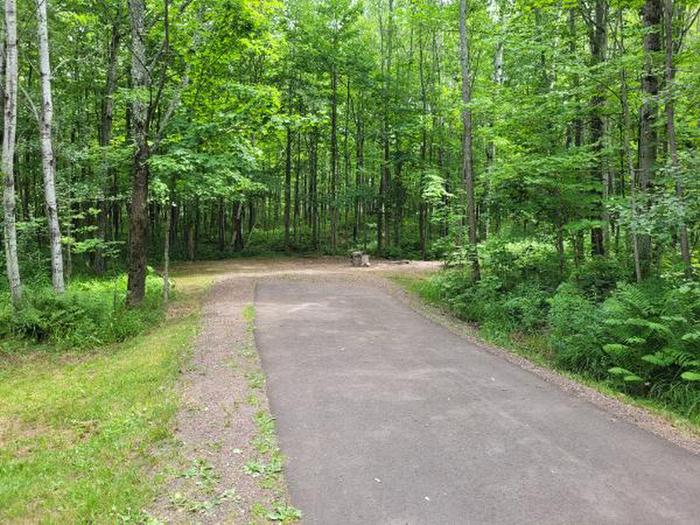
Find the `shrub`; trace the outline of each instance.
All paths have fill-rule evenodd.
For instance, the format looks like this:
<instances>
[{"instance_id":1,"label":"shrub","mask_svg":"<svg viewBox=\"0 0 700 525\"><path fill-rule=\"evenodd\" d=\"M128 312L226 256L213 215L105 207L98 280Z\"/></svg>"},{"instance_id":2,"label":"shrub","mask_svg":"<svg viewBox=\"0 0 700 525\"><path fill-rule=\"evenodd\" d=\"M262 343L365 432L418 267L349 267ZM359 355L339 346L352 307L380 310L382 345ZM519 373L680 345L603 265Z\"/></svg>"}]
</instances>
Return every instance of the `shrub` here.
<instances>
[{"instance_id":1,"label":"shrub","mask_svg":"<svg viewBox=\"0 0 700 525\"><path fill-rule=\"evenodd\" d=\"M555 360L558 366L569 370L587 373L597 377L602 377L606 376L609 360L602 348L602 320L599 307L585 297L576 286L570 283L564 283L558 288L556 294L549 299L549 308L548 322L550 329L549 339L552 347L555 351Z\"/></svg>"},{"instance_id":2,"label":"shrub","mask_svg":"<svg viewBox=\"0 0 700 525\"><path fill-rule=\"evenodd\" d=\"M25 287L22 305L16 310L12 308L8 296L4 296L0 303L0 337L11 337L52 344L60 348L83 349L120 341L137 334L162 318L162 280L154 275L147 278L147 293L142 305L131 310L125 307L126 287L126 276L110 280L88 280L73 282L64 294L55 294L49 286Z\"/></svg>"},{"instance_id":3,"label":"shrub","mask_svg":"<svg viewBox=\"0 0 700 525\"><path fill-rule=\"evenodd\" d=\"M601 300L608 296L615 288L618 282L622 281L625 277L625 269L615 260L610 258L598 257L593 257L574 270L572 277L580 289L590 297L596 299Z\"/></svg>"},{"instance_id":4,"label":"shrub","mask_svg":"<svg viewBox=\"0 0 700 525\"><path fill-rule=\"evenodd\" d=\"M696 283L686 283L678 285L659 280L636 285L622 283L602 306L605 319L604 348L613 366L608 370L612 377L624 389L662 399L676 406L698 412L700 396L700 286Z\"/></svg>"},{"instance_id":5,"label":"shrub","mask_svg":"<svg viewBox=\"0 0 700 525\"><path fill-rule=\"evenodd\" d=\"M489 273L498 277L506 289L512 289L519 283L536 281L546 286L555 287L559 279L559 265L556 252L553 244L530 239L526 240L510 241L495 237L485 243L480 249L480 255L483 260L483 266Z\"/></svg>"},{"instance_id":6,"label":"shrub","mask_svg":"<svg viewBox=\"0 0 700 525\"><path fill-rule=\"evenodd\" d=\"M503 314L507 321L507 325L513 330L531 333L536 333L545 327L546 323L548 306L547 299L547 293L539 286L535 283L524 282L519 284L502 300Z\"/></svg>"}]
</instances>

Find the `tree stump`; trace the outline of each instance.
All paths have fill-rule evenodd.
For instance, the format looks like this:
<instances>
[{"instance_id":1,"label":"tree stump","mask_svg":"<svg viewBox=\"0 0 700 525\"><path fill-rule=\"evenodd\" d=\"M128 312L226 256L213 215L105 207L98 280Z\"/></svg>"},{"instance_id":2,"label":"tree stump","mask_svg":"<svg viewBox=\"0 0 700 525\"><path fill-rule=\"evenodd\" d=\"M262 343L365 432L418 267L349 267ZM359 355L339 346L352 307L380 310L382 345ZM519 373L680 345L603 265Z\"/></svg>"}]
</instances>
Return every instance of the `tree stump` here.
<instances>
[{"instance_id":1,"label":"tree stump","mask_svg":"<svg viewBox=\"0 0 700 525\"><path fill-rule=\"evenodd\" d=\"M351 253L351 260L352 266L357 267L369 267L370 265L369 259L369 255L360 251L355 251Z\"/></svg>"}]
</instances>

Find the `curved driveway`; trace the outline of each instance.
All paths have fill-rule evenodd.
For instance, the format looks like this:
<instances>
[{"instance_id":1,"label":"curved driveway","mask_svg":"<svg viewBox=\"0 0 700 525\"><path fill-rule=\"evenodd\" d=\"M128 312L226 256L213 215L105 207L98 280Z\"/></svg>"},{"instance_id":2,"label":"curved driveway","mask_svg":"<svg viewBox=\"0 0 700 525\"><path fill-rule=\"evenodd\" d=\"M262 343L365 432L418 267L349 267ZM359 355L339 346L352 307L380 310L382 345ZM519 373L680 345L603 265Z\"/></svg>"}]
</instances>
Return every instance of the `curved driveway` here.
<instances>
[{"instance_id":1,"label":"curved driveway","mask_svg":"<svg viewBox=\"0 0 700 525\"><path fill-rule=\"evenodd\" d=\"M304 511L304 523L324 525L425 524L700 524L700 458L617 418L434 324L379 288L357 283L280 280L259 282L256 293L256 340L268 378L268 393L277 422L281 447L287 458L287 476L293 504Z\"/></svg>"}]
</instances>

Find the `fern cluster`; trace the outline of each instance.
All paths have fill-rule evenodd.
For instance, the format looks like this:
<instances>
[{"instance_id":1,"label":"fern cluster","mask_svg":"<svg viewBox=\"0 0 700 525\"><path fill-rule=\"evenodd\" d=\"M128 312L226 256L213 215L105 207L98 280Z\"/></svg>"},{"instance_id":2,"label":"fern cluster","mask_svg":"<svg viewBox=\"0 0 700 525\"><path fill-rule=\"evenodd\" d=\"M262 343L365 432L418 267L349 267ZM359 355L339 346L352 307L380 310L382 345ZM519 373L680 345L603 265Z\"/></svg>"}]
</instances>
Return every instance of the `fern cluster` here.
<instances>
[{"instance_id":1,"label":"fern cluster","mask_svg":"<svg viewBox=\"0 0 700 525\"><path fill-rule=\"evenodd\" d=\"M608 371L625 383L635 384L644 390L656 391L660 394L680 380L700 385L700 286L696 283L684 283L678 286L658 281L639 285L621 284L612 296L603 303L606 343L602 346L613 364Z\"/></svg>"}]
</instances>

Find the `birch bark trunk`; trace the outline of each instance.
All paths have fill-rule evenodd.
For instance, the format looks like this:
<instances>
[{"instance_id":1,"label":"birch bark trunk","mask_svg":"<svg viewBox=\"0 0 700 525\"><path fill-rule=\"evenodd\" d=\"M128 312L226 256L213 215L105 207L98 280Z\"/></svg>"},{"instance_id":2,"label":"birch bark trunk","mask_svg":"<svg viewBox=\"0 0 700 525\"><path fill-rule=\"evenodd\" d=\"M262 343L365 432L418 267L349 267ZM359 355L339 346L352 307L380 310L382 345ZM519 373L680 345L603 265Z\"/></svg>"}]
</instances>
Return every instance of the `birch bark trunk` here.
<instances>
[{"instance_id":1,"label":"birch bark trunk","mask_svg":"<svg viewBox=\"0 0 700 525\"><path fill-rule=\"evenodd\" d=\"M15 0L5 0L6 56L4 105L4 127L2 151L2 168L4 184L3 200L6 266L12 301L16 307L20 302L22 295L20 273L17 252L17 240L15 214L15 203L14 158L17 112L18 64L16 7Z\"/></svg>"},{"instance_id":2,"label":"birch bark trunk","mask_svg":"<svg viewBox=\"0 0 700 525\"><path fill-rule=\"evenodd\" d=\"M42 106L40 126L40 140L41 146L45 204L48 224L51 259L52 282L54 291L61 293L65 291L63 266L62 241L59 220L55 184L55 160L52 139L52 124L53 112L48 35L47 8L47 0L37 0L37 26L39 46L40 73L42 97Z\"/></svg>"}]
</instances>

